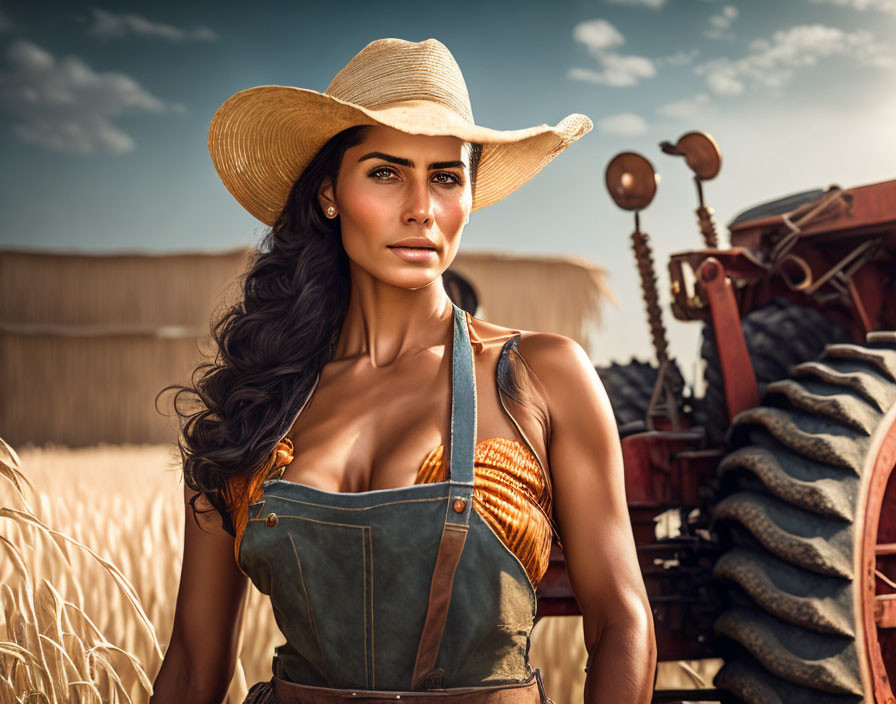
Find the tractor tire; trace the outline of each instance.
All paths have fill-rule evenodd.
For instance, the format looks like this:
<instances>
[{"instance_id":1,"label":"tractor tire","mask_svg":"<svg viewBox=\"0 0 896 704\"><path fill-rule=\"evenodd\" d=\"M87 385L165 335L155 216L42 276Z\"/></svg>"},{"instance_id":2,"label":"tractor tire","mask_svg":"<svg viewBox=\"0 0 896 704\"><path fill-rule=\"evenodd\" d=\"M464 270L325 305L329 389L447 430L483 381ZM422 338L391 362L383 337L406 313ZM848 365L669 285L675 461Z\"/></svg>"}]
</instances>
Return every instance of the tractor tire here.
<instances>
[{"instance_id":1,"label":"tractor tire","mask_svg":"<svg viewBox=\"0 0 896 704\"><path fill-rule=\"evenodd\" d=\"M859 702L892 702L896 679L896 602L896 530L896 332L870 333L866 345L829 344L819 359L794 366L790 378L768 383L764 404L740 413L734 420L729 438L732 449L719 464L721 499L713 509L714 528L725 550L713 569L727 602L714 626L727 662L715 677L716 686L751 704L835 704Z\"/></svg>"},{"instance_id":2,"label":"tractor tire","mask_svg":"<svg viewBox=\"0 0 896 704\"><path fill-rule=\"evenodd\" d=\"M827 318L817 310L795 304L783 298L775 298L767 305L753 310L741 319L743 334L754 369L761 399L769 383L787 377L789 368L794 364L816 358L827 344L851 341L845 328ZM704 377L706 389L699 420L705 424L707 438L712 445L720 446L729 425L721 365L712 325L708 322L702 330L701 355L705 363Z\"/></svg>"},{"instance_id":3,"label":"tractor tire","mask_svg":"<svg viewBox=\"0 0 896 704\"><path fill-rule=\"evenodd\" d=\"M658 374L658 368L647 362L642 362L634 358L627 364L619 364L613 361L609 367L595 367L609 397L619 431L622 437L638 432L642 432L647 429L646 421L650 402ZM684 381L678 366L673 360L673 379L678 388L683 387Z\"/></svg>"}]
</instances>

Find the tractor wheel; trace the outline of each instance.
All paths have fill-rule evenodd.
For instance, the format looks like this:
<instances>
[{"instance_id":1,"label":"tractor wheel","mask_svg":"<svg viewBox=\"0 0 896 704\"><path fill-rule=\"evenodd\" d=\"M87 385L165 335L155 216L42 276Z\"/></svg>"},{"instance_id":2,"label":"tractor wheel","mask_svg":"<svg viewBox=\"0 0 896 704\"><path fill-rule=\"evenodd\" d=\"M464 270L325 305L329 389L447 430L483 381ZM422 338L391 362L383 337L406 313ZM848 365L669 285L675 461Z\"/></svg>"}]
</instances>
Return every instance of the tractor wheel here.
<instances>
[{"instance_id":1,"label":"tractor wheel","mask_svg":"<svg viewBox=\"0 0 896 704\"><path fill-rule=\"evenodd\" d=\"M734 421L730 438L733 449L720 463L719 474L723 499L714 507L714 524L727 549L714 567L714 577L723 581L728 600L713 628L729 652L714 682L750 704L822 704L860 701L892 704L896 690L896 471L896 332L870 333L866 345L829 344L819 360L795 365L790 378L768 384L764 405L740 413Z\"/></svg>"},{"instance_id":2,"label":"tractor wheel","mask_svg":"<svg viewBox=\"0 0 896 704\"><path fill-rule=\"evenodd\" d=\"M749 355L753 364L761 398L770 382L787 377L790 366L816 357L822 352L825 344L849 341L848 333L843 327L829 320L817 310L795 304L783 298L775 298L767 305L749 312L742 320L742 328ZM721 445L725 432L729 427L721 365L711 323L706 323L702 333L701 355L705 363L704 375L706 388L701 418L705 425L708 440L714 445Z\"/></svg>"},{"instance_id":3,"label":"tractor wheel","mask_svg":"<svg viewBox=\"0 0 896 704\"><path fill-rule=\"evenodd\" d=\"M607 392L621 437L646 430L647 413L658 374L658 368L647 362L642 362L633 358L628 364L619 364L613 361L609 367L596 367L597 372ZM683 387L684 381L677 364L673 361L673 380L679 388Z\"/></svg>"}]
</instances>

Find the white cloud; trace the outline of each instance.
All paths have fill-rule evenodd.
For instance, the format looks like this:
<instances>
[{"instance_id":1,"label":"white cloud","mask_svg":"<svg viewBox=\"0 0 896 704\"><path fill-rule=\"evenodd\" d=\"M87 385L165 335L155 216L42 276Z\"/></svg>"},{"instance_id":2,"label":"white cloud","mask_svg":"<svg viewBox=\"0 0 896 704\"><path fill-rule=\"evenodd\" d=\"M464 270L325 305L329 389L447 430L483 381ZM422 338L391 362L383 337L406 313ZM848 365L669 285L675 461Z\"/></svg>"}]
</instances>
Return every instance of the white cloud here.
<instances>
[{"instance_id":1,"label":"white cloud","mask_svg":"<svg viewBox=\"0 0 896 704\"><path fill-rule=\"evenodd\" d=\"M636 85L639 79L653 77L656 72L650 60L642 57L617 55L605 57L603 69L597 70L578 67L569 68L568 78L616 87Z\"/></svg>"},{"instance_id":2,"label":"white cloud","mask_svg":"<svg viewBox=\"0 0 896 704\"><path fill-rule=\"evenodd\" d=\"M607 134L630 137L641 135L647 131L647 124L641 116L628 112L618 114L606 117L597 120L597 124L598 130Z\"/></svg>"},{"instance_id":3,"label":"white cloud","mask_svg":"<svg viewBox=\"0 0 896 704\"><path fill-rule=\"evenodd\" d=\"M889 69L896 68L896 56L890 46L876 41L869 31L863 30L848 32L841 29L819 25L801 25L777 32L769 39L759 39L749 43L750 53L739 60L717 59L695 67L695 72L704 76L709 90L720 95L736 95L744 92L748 84L759 85L774 89L780 89L792 82L798 70L814 66L822 59L834 56L847 57L865 66Z\"/></svg>"},{"instance_id":4,"label":"white cloud","mask_svg":"<svg viewBox=\"0 0 896 704\"><path fill-rule=\"evenodd\" d=\"M162 39L172 42L179 43L189 41L215 41L219 36L210 28L203 26L198 27L191 32L174 26L152 21L140 15L129 13L114 13L95 7L90 7L93 14L93 24L87 29L88 34L106 39L122 38L131 35Z\"/></svg>"},{"instance_id":5,"label":"white cloud","mask_svg":"<svg viewBox=\"0 0 896 704\"><path fill-rule=\"evenodd\" d=\"M703 118L713 106L711 97L707 93L703 92L694 96L671 102L663 105L657 109L658 113L668 117L679 119L690 122Z\"/></svg>"},{"instance_id":6,"label":"white cloud","mask_svg":"<svg viewBox=\"0 0 896 704\"><path fill-rule=\"evenodd\" d=\"M630 6L644 6L656 10L661 9L665 4L665 0L607 0L609 3Z\"/></svg>"},{"instance_id":7,"label":"white cloud","mask_svg":"<svg viewBox=\"0 0 896 704\"><path fill-rule=\"evenodd\" d=\"M74 154L89 154L97 152L122 153L134 151L134 140L111 120L124 114L141 113L185 112L186 108L179 103L168 104L147 91L128 75L115 72L98 73L77 56L68 56L57 61L51 53L29 41L19 39L10 44L6 51L7 66L0 70L0 111L15 118L12 132L22 140L51 150Z\"/></svg>"},{"instance_id":8,"label":"white cloud","mask_svg":"<svg viewBox=\"0 0 896 704\"><path fill-rule=\"evenodd\" d=\"M614 47L621 46L625 40L622 34L610 23L602 19L579 22L573 29L573 39L585 45L592 54L596 55Z\"/></svg>"},{"instance_id":9,"label":"white cloud","mask_svg":"<svg viewBox=\"0 0 896 704\"><path fill-rule=\"evenodd\" d=\"M712 15L708 18L709 28L704 32L704 36L711 39L719 39L734 40L734 34L730 31L733 24L739 14L738 9L734 6L729 5L722 7L720 12Z\"/></svg>"},{"instance_id":10,"label":"white cloud","mask_svg":"<svg viewBox=\"0 0 896 704\"><path fill-rule=\"evenodd\" d=\"M610 23L602 19L579 22L573 29L573 39L585 45L589 52L597 61L599 65L597 69L574 67L569 70L568 78L617 87L635 85L640 79L653 77L657 72L652 61L646 57L620 54L612 50L625 42L623 35Z\"/></svg>"},{"instance_id":11,"label":"white cloud","mask_svg":"<svg viewBox=\"0 0 896 704\"><path fill-rule=\"evenodd\" d=\"M693 48L686 51L683 50L667 56L654 59L654 63L658 66L668 65L671 66L684 66L692 64L699 54L699 49Z\"/></svg>"},{"instance_id":12,"label":"white cloud","mask_svg":"<svg viewBox=\"0 0 896 704\"><path fill-rule=\"evenodd\" d=\"M889 13L896 14L896 0L810 0L816 4L828 4L843 7L848 7L860 11L874 10Z\"/></svg>"},{"instance_id":13,"label":"white cloud","mask_svg":"<svg viewBox=\"0 0 896 704\"><path fill-rule=\"evenodd\" d=\"M696 67L694 72L705 76L707 87L714 93L720 95L739 95L745 91L744 75L745 71L745 58L738 62L734 62L728 59L717 59Z\"/></svg>"}]
</instances>

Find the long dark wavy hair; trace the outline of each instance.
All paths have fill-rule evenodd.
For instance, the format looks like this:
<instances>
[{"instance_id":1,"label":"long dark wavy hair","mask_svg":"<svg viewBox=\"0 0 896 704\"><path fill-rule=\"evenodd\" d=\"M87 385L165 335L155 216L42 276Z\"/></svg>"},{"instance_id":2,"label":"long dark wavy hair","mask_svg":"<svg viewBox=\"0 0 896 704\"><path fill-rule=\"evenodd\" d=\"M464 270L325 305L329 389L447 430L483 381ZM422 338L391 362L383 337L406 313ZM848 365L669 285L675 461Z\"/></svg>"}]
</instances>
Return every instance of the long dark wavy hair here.
<instances>
[{"instance_id":1,"label":"long dark wavy hair","mask_svg":"<svg viewBox=\"0 0 896 704\"><path fill-rule=\"evenodd\" d=\"M158 395L175 388L174 409L181 423L178 441L186 484L197 493L190 502L196 520L196 499L205 494L211 506L221 514L225 531L235 536L226 490L227 480L272 469L276 447L312 389L318 373L329 360L343 324L350 293L349 261L342 244L338 220L324 217L316 195L327 178L335 186L344 152L364 141L370 126L361 124L338 133L322 147L293 186L282 211L249 260L246 272L239 278L243 297L212 321L211 332L218 351L213 362L200 362L191 376L191 385L167 385ZM517 401L529 406L520 374L512 374L508 394ZM474 189L482 146L472 143L470 154L470 182ZM512 367L525 362L511 356Z\"/></svg>"}]
</instances>

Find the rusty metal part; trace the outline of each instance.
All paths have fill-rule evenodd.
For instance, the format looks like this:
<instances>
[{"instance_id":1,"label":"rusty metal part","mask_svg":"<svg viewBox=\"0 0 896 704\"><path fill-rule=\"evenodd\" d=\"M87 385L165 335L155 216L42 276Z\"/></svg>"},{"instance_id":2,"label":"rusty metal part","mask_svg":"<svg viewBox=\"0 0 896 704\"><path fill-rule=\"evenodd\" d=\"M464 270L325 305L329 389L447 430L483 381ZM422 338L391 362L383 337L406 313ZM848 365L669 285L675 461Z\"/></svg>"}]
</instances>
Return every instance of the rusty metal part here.
<instances>
[{"instance_id":1,"label":"rusty metal part","mask_svg":"<svg viewBox=\"0 0 896 704\"><path fill-rule=\"evenodd\" d=\"M814 200L789 211L783 215L779 213L740 219L729 227L733 245L747 247L763 257L775 247L785 251L791 244L782 241L795 227L799 229L799 239L820 243L842 242L849 239L880 235L884 240L886 249L893 253L896 249L896 179L847 189L833 186ZM826 198L825 207L818 212L811 213ZM778 257L787 253L782 250Z\"/></svg>"},{"instance_id":2,"label":"rusty metal part","mask_svg":"<svg viewBox=\"0 0 896 704\"><path fill-rule=\"evenodd\" d=\"M896 628L896 594L876 595L874 610L874 617L877 628L882 629L891 629Z\"/></svg>"},{"instance_id":3,"label":"rusty metal part","mask_svg":"<svg viewBox=\"0 0 896 704\"><path fill-rule=\"evenodd\" d=\"M696 431L654 431L628 436L622 440L622 451L626 470L625 474L626 496L630 508L640 506L650 507L657 514L668 508L678 506L697 506L701 504L701 488L707 484L715 474L715 465L721 454L716 450L702 451L703 433Z\"/></svg>"},{"instance_id":4,"label":"rusty metal part","mask_svg":"<svg viewBox=\"0 0 896 704\"><path fill-rule=\"evenodd\" d=\"M668 349L668 340L658 296L657 281L650 238L637 227L638 220L636 214L636 228L632 235L632 248L635 255L650 332L659 370L648 408L646 422L649 430L657 429L658 421L668 420L675 431L682 427L679 409L679 401L682 390L670 364Z\"/></svg>"},{"instance_id":5,"label":"rusty metal part","mask_svg":"<svg viewBox=\"0 0 896 704\"><path fill-rule=\"evenodd\" d=\"M795 291L804 291L812 285L814 279L811 267L803 257L791 253L785 256L778 264L778 270L779 274L789 288ZM795 271L800 277L795 279L790 272Z\"/></svg>"},{"instance_id":6,"label":"rusty metal part","mask_svg":"<svg viewBox=\"0 0 896 704\"><path fill-rule=\"evenodd\" d=\"M759 394L754 370L744 338L737 306L729 279L720 261L713 257L709 257L700 265L698 276L707 296L712 320L713 329L724 381L726 402L730 420L742 411L757 406L759 402Z\"/></svg>"},{"instance_id":7,"label":"rusty metal part","mask_svg":"<svg viewBox=\"0 0 896 704\"><path fill-rule=\"evenodd\" d=\"M699 175L695 175L694 179L697 190L699 204L696 213L698 217L698 223L706 246L711 249L718 248L718 237L713 216L713 209L705 205L702 181Z\"/></svg>"},{"instance_id":8,"label":"rusty metal part","mask_svg":"<svg viewBox=\"0 0 896 704\"><path fill-rule=\"evenodd\" d=\"M675 431L682 430L683 424L680 409L681 392L683 387L681 377L677 369L668 358L659 363L657 379L653 389L647 412L647 417L646 421L648 430L655 430L659 428L664 428L671 423L671 428Z\"/></svg>"},{"instance_id":9,"label":"rusty metal part","mask_svg":"<svg viewBox=\"0 0 896 704\"><path fill-rule=\"evenodd\" d=\"M848 213L852 201L848 193L836 185L832 185L818 201L804 204L793 210L780 216L780 220L786 225L789 231L773 248L770 253L770 261L776 262L788 253L806 228L816 220L833 217L843 212Z\"/></svg>"},{"instance_id":10,"label":"rusty metal part","mask_svg":"<svg viewBox=\"0 0 896 704\"><path fill-rule=\"evenodd\" d=\"M667 141L660 143L661 150L667 154L684 157L687 164L694 174L694 179L698 194L699 205L696 211L701 234L707 248L718 248L718 236L713 216L713 209L705 205L702 182L718 175L721 165L721 151L717 143L707 132L693 131L683 134L674 145Z\"/></svg>"},{"instance_id":11,"label":"rusty metal part","mask_svg":"<svg viewBox=\"0 0 896 704\"><path fill-rule=\"evenodd\" d=\"M806 288L806 293L810 295L814 294L825 284L829 284L842 294L847 294L848 284L855 272L874 257L880 247L880 238L875 238L861 243L849 253L822 275L816 278L811 285Z\"/></svg>"},{"instance_id":12,"label":"rusty metal part","mask_svg":"<svg viewBox=\"0 0 896 704\"><path fill-rule=\"evenodd\" d=\"M819 305L823 306L838 301L848 308L852 309L863 332L867 333L873 330L874 322L868 308L874 301L866 301L852 279L864 266L873 260L881 249L882 243L880 236L862 242L822 273L813 272L812 268L804 258L790 251L773 264L768 273L778 273L788 287L814 298ZM803 277L796 282L791 278L790 271L795 265ZM822 291L826 285L833 293Z\"/></svg>"},{"instance_id":13,"label":"rusty metal part","mask_svg":"<svg viewBox=\"0 0 896 704\"><path fill-rule=\"evenodd\" d=\"M712 208L701 204L696 211L698 218L698 223L707 248L718 248L718 237L715 222L713 216L714 212ZM700 195L702 201L702 188L700 188Z\"/></svg>"},{"instance_id":14,"label":"rusty metal part","mask_svg":"<svg viewBox=\"0 0 896 704\"><path fill-rule=\"evenodd\" d=\"M641 568L651 605L657 636L658 658L662 660L692 659L718 656L709 624L717 611L711 579L711 566L718 556L718 547L709 537L702 508L707 499L707 488L712 483L720 452L701 449L704 439L701 431L653 431L628 436L622 439L627 503ZM656 521L661 514L673 512L680 516L675 529L658 534Z\"/></svg>"},{"instance_id":15,"label":"rusty metal part","mask_svg":"<svg viewBox=\"0 0 896 704\"><path fill-rule=\"evenodd\" d=\"M658 364L668 360L668 343L666 331L662 318L662 310L659 303L657 284L653 255L649 235L636 228L631 237L633 250L639 274L643 298L648 319L652 341Z\"/></svg>"},{"instance_id":16,"label":"rusty metal part","mask_svg":"<svg viewBox=\"0 0 896 704\"><path fill-rule=\"evenodd\" d=\"M776 276L772 276L772 267L759 260L750 248L736 247L726 250L700 250L673 254L670 258L669 269L673 315L680 320L706 320L710 317L705 292L695 285L696 271L706 258L714 257L721 261L733 282L739 310L743 314L777 296L783 296L823 311L841 311L836 319L851 330L855 339L896 320L886 304L893 284L887 276L887 260L883 236L861 241L850 250L840 254L836 263L830 264L830 255L813 242L788 253L777 263Z\"/></svg>"},{"instance_id":17,"label":"rusty metal part","mask_svg":"<svg viewBox=\"0 0 896 704\"><path fill-rule=\"evenodd\" d=\"M896 591L892 578L880 579L881 574L896 578L896 517L892 508L896 501L896 411L895 404L889 411L890 423L886 433L880 439L875 456L870 458L865 471L869 477L866 486L860 582L864 641L875 703L893 700L896 693ZM896 355L887 356L887 351L881 350L873 363L892 380L896 380ZM887 333L869 334L869 341L877 339L882 341ZM851 346L844 346L844 355L856 355ZM889 345L896 343L896 333L890 333Z\"/></svg>"},{"instance_id":18,"label":"rusty metal part","mask_svg":"<svg viewBox=\"0 0 896 704\"><path fill-rule=\"evenodd\" d=\"M632 211L637 211L647 207L654 198L659 180L659 176L648 159L635 152L621 152L612 158L606 167L605 176L606 187L611 197L619 208Z\"/></svg>"},{"instance_id":19,"label":"rusty metal part","mask_svg":"<svg viewBox=\"0 0 896 704\"><path fill-rule=\"evenodd\" d=\"M769 267L758 260L748 249L738 247L725 250L703 250L675 253L670 256L669 266L672 300L671 309L678 320L710 320L709 305L705 292L697 283L697 272L702 264L709 258L714 258L722 264L727 274L740 286L758 283L766 276Z\"/></svg>"},{"instance_id":20,"label":"rusty metal part","mask_svg":"<svg viewBox=\"0 0 896 704\"><path fill-rule=\"evenodd\" d=\"M699 131L691 131L682 135L674 145L667 141L661 142L660 147L664 153L684 157L688 166L700 180L711 180L719 173L721 165L721 151L717 143L708 133Z\"/></svg>"}]
</instances>

